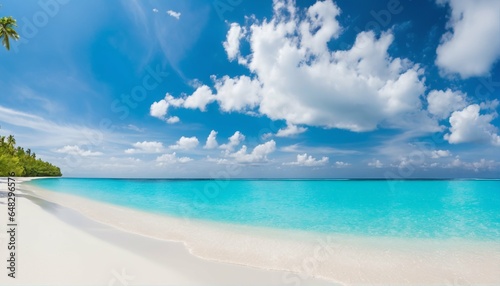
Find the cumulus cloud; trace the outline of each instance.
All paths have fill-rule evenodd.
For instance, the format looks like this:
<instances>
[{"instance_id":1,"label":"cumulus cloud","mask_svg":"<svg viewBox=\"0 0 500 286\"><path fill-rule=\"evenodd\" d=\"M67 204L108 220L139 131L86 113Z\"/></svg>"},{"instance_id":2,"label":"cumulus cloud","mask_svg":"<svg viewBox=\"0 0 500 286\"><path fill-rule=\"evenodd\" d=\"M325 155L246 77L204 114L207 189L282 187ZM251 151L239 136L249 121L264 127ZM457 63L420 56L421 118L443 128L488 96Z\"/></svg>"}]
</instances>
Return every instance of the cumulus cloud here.
<instances>
[{"instance_id":1,"label":"cumulus cloud","mask_svg":"<svg viewBox=\"0 0 500 286\"><path fill-rule=\"evenodd\" d=\"M211 90L208 86L204 85L198 88L197 88L195 92L190 96L182 100L180 99L174 99L172 100L177 100L179 103L182 102L182 106L186 108L193 109L200 109L201 111L205 111L207 105L215 100L215 95L213 95Z\"/></svg>"},{"instance_id":2,"label":"cumulus cloud","mask_svg":"<svg viewBox=\"0 0 500 286\"><path fill-rule=\"evenodd\" d=\"M169 146L170 149L177 150L189 150L193 149L197 147L199 143L198 139L195 136L191 137L186 137L182 136L176 143L177 144Z\"/></svg>"},{"instance_id":3,"label":"cumulus cloud","mask_svg":"<svg viewBox=\"0 0 500 286\"><path fill-rule=\"evenodd\" d=\"M368 166L371 167L377 168L381 168L383 167L383 163L379 160L375 160L373 161L368 163Z\"/></svg>"},{"instance_id":4,"label":"cumulus cloud","mask_svg":"<svg viewBox=\"0 0 500 286\"><path fill-rule=\"evenodd\" d=\"M433 90L427 95L428 108L428 112L436 116L440 119L448 118L451 113L458 110L463 109L466 105L466 95L458 91L453 91L449 89L445 91Z\"/></svg>"},{"instance_id":5,"label":"cumulus cloud","mask_svg":"<svg viewBox=\"0 0 500 286\"><path fill-rule=\"evenodd\" d=\"M243 76L231 78L229 76L225 76L220 79L215 79L215 88L217 92L216 96L214 98L219 104L222 111L229 112L233 111L244 112L254 109L258 105L262 98L261 94L262 90L261 85L259 81L243 75Z\"/></svg>"},{"instance_id":6,"label":"cumulus cloud","mask_svg":"<svg viewBox=\"0 0 500 286\"><path fill-rule=\"evenodd\" d=\"M343 168L351 166L351 164L349 163L344 162L340 161L336 161L335 164L336 167L339 168Z\"/></svg>"},{"instance_id":7,"label":"cumulus cloud","mask_svg":"<svg viewBox=\"0 0 500 286\"><path fill-rule=\"evenodd\" d=\"M193 159L188 157L177 157L176 152L174 152L170 154L164 154L156 158L156 161L160 167L161 166L168 165L178 163L187 163L193 161Z\"/></svg>"},{"instance_id":8,"label":"cumulus cloud","mask_svg":"<svg viewBox=\"0 0 500 286\"><path fill-rule=\"evenodd\" d=\"M96 156L100 156L104 154L100 152L93 152L89 150L84 150L79 147L80 146L74 145L67 145L55 151L58 153L63 153L67 154L80 156L85 157Z\"/></svg>"},{"instance_id":9,"label":"cumulus cloud","mask_svg":"<svg viewBox=\"0 0 500 286\"><path fill-rule=\"evenodd\" d=\"M452 168L461 168L470 169L475 171L478 172L478 171L487 169L491 170L495 168L499 165L499 163L492 160L480 159L479 161L471 162L467 162L463 161L458 157L452 161L452 162L445 166L445 167Z\"/></svg>"},{"instance_id":10,"label":"cumulus cloud","mask_svg":"<svg viewBox=\"0 0 500 286\"><path fill-rule=\"evenodd\" d=\"M322 157L321 159L317 159L312 156L305 153L303 154L298 154L295 162L285 163L283 164L286 165L309 166L309 167L314 166L323 166L329 163L329 158L327 157Z\"/></svg>"},{"instance_id":11,"label":"cumulus cloud","mask_svg":"<svg viewBox=\"0 0 500 286\"><path fill-rule=\"evenodd\" d=\"M251 163L264 162L268 160L267 155L268 155L276 150L276 144L274 140L271 140L263 144L257 146L249 153L247 153L247 146L243 145L240 150L230 155L236 162L243 163Z\"/></svg>"},{"instance_id":12,"label":"cumulus cloud","mask_svg":"<svg viewBox=\"0 0 500 286\"><path fill-rule=\"evenodd\" d=\"M125 153L129 154L142 153L159 153L163 151L164 149L163 143L154 141L144 141L142 142L138 142L133 144L133 148L125 150Z\"/></svg>"},{"instance_id":13,"label":"cumulus cloud","mask_svg":"<svg viewBox=\"0 0 500 286\"><path fill-rule=\"evenodd\" d=\"M244 35L243 30L240 25L236 23L232 23L226 37L227 39L223 44L223 46L228 56L229 61L230 60L234 60L239 54L240 43L241 39Z\"/></svg>"},{"instance_id":14,"label":"cumulus cloud","mask_svg":"<svg viewBox=\"0 0 500 286\"><path fill-rule=\"evenodd\" d=\"M180 122L180 118L176 116L171 116L173 117L169 117L167 120L166 118L166 122L170 124L174 124Z\"/></svg>"},{"instance_id":15,"label":"cumulus cloud","mask_svg":"<svg viewBox=\"0 0 500 286\"><path fill-rule=\"evenodd\" d=\"M216 137L218 133L214 130L212 130L207 138L206 143L204 147L204 149L214 149L218 147L218 141L217 143Z\"/></svg>"},{"instance_id":16,"label":"cumulus cloud","mask_svg":"<svg viewBox=\"0 0 500 286\"><path fill-rule=\"evenodd\" d=\"M446 157L450 157L452 155L450 151L448 150L435 150L431 152L431 156L434 160L435 159Z\"/></svg>"},{"instance_id":17,"label":"cumulus cloud","mask_svg":"<svg viewBox=\"0 0 500 286\"><path fill-rule=\"evenodd\" d=\"M292 124L288 124L287 127L279 130L278 131L276 135L278 137L288 137L300 134L306 131L308 129L306 128L297 126Z\"/></svg>"},{"instance_id":18,"label":"cumulus cloud","mask_svg":"<svg viewBox=\"0 0 500 286\"><path fill-rule=\"evenodd\" d=\"M182 13L178 12L172 10L168 10L167 13L169 15L178 20L180 19L181 14Z\"/></svg>"},{"instance_id":19,"label":"cumulus cloud","mask_svg":"<svg viewBox=\"0 0 500 286\"><path fill-rule=\"evenodd\" d=\"M229 152L233 151L235 147L236 147L242 142L245 140L245 136L239 131L236 131L229 139L228 143L226 144L221 145L220 148L225 150Z\"/></svg>"},{"instance_id":20,"label":"cumulus cloud","mask_svg":"<svg viewBox=\"0 0 500 286\"><path fill-rule=\"evenodd\" d=\"M246 28L240 27L236 24L231 25L225 45L229 58L241 57L245 59L238 62L250 71L251 75L214 77L214 90L205 85L198 87L192 95L180 97L184 101L191 100L197 104L183 104L178 107L204 109L207 104L217 102L223 112L256 112L273 120L284 120L291 126L304 125L344 129L358 132L374 130L383 124L395 128L409 128L417 126L425 126L428 131L438 131L437 125L427 119L422 111L422 103L420 98L425 89L422 69L407 59L391 57L387 51L395 38L390 31L377 36L372 32L362 32L357 35L354 45L348 50L331 51L328 47L329 41L338 37L342 30L336 18L341 10L330 0L317 2L300 14L293 1L277 0L274 3L274 15L270 20L254 21ZM243 56L235 40L248 41L251 53ZM241 29L247 30L245 37L241 37Z\"/></svg>"},{"instance_id":21,"label":"cumulus cloud","mask_svg":"<svg viewBox=\"0 0 500 286\"><path fill-rule=\"evenodd\" d=\"M166 100L161 100L157 102L155 102L153 103L150 108L150 115L157 118L163 119L167 113L169 105Z\"/></svg>"},{"instance_id":22,"label":"cumulus cloud","mask_svg":"<svg viewBox=\"0 0 500 286\"><path fill-rule=\"evenodd\" d=\"M174 124L180 122L180 118L176 116L172 116L168 118L166 117L168 110L169 107L172 106L176 107L178 103L178 100L175 100L171 95L167 94L167 96L163 99L157 102L155 102L151 105L150 110L150 115L159 119L163 120L168 123L170 124Z\"/></svg>"},{"instance_id":23,"label":"cumulus cloud","mask_svg":"<svg viewBox=\"0 0 500 286\"><path fill-rule=\"evenodd\" d=\"M158 13L159 10L155 8L154 8L151 10L155 13Z\"/></svg>"},{"instance_id":24,"label":"cumulus cloud","mask_svg":"<svg viewBox=\"0 0 500 286\"><path fill-rule=\"evenodd\" d=\"M446 73L457 73L463 78L475 76L480 76L488 74L494 64L500 57L500 18L500 1L496 0L480 0L476 1L464 0L438 0L437 2L441 4L448 3L451 10L451 16L447 26L449 30L442 37L441 43L437 49L437 53L436 64Z\"/></svg>"},{"instance_id":25,"label":"cumulus cloud","mask_svg":"<svg viewBox=\"0 0 500 286\"><path fill-rule=\"evenodd\" d=\"M446 134L444 138L450 143L453 144L471 142L486 142L495 145L500 145L500 137L497 133L497 128L490 123L496 117L496 113L490 114L480 114L481 107L477 104L472 104L460 111L453 112L449 120L451 126L450 129L450 133Z\"/></svg>"}]
</instances>

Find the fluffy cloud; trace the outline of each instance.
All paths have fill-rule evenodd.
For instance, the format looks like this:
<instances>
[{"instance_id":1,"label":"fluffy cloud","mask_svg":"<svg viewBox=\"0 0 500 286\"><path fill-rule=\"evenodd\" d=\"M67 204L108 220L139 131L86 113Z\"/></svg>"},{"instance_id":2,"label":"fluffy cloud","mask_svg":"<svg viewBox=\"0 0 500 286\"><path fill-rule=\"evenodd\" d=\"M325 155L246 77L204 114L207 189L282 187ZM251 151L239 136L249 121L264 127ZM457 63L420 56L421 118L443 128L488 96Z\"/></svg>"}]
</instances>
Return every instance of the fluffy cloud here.
<instances>
[{"instance_id":1,"label":"fluffy cloud","mask_svg":"<svg viewBox=\"0 0 500 286\"><path fill-rule=\"evenodd\" d=\"M448 117L452 112L462 109L466 106L466 95L460 92L455 92L449 89L445 90L447 91L434 90L429 93L427 97L428 105L428 112L436 116L440 119L444 119Z\"/></svg>"},{"instance_id":2,"label":"fluffy cloud","mask_svg":"<svg viewBox=\"0 0 500 286\"><path fill-rule=\"evenodd\" d=\"M217 94L215 98L219 104L222 111L229 112L234 111L243 112L254 109L258 105L262 98L261 93L262 90L260 82L247 76L243 76L232 78L225 76L220 79L215 79L215 89L217 90Z\"/></svg>"},{"instance_id":3,"label":"fluffy cloud","mask_svg":"<svg viewBox=\"0 0 500 286\"><path fill-rule=\"evenodd\" d=\"M466 162L462 161L459 157L456 157L452 162L445 166L445 167L452 168L461 168L470 169L476 171L476 172L480 170L489 169L491 170L495 168L499 165L499 163L492 160L485 160L484 158L479 160L480 161L472 162Z\"/></svg>"},{"instance_id":4,"label":"fluffy cloud","mask_svg":"<svg viewBox=\"0 0 500 286\"><path fill-rule=\"evenodd\" d=\"M500 57L500 18L500 1L496 0L479 0L475 1L465 0L438 0L437 2L443 4L448 3L451 9L451 17L447 25L450 31L443 35L441 43L437 49L437 56L436 63L445 73L458 73L463 78L485 75L490 71L493 65Z\"/></svg>"},{"instance_id":5,"label":"fluffy cloud","mask_svg":"<svg viewBox=\"0 0 500 286\"><path fill-rule=\"evenodd\" d=\"M168 10L167 13L169 15L178 20L180 19L181 14L182 13L178 12L172 10Z\"/></svg>"},{"instance_id":6,"label":"fluffy cloud","mask_svg":"<svg viewBox=\"0 0 500 286\"><path fill-rule=\"evenodd\" d=\"M308 129L306 128L297 126L292 124L288 124L286 128L278 130L278 131L276 135L278 137L288 137L300 134L306 131Z\"/></svg>"},{"instance_id":7,"label":"fluffy cloud","mask_svg":"<svg viewBox=\"0 0 500 286\"><path fill-rule=\"evenodd\" d=\"M188 157L182 157L178 158L176 154L176 152L174 152L170 154L165 154L156 158L156 161L160 167L161 166L168 165L178 163L187 163L191 161L193 161L193 159Z\"/></svg>"},{"instance_id":8,"label":"fluffy cloud","mask_svg":"<svg viewBox=\"0 0 500 286\"><path fill-rule=\"evenodd\" d=\"M267 155L268 155L276 150L276 144L274 140L271 140L263 144L257 146L253 149L251 153L247 153L247 148L244 144L240 150L230 155L230 157L234 158L236 162L243 163L254 163L267 161Z\"/></svg>"},{"instance_id":9,"label":"fluffy cloud","mask_svg":"<svg viewBox=\"0 0 500 286\"><path fill-rule=\"evenodd\" d=\"M351 166L351 164L349 163L344 162L340 161L336 161L338 162L335 162L335 166L338 168L343 168Z\"/></svg>"},{"instance_id":10,"label":"fluffy cloud","mask_svg":"<svg viewBox=\"0 0 500 286\"><path fill-rule=\"evenodd\" d=\"M223 44L223 46L228 56L228 60L233 60L239 55L240 41L243 36L242 29L240 25L236 23L232 23L226 37L227 39Z\"/></svg>"},{"instance_id":11,"label":"fluffy cloud","mask_svg":"<svg viewBox=\"0 0 500 286\"><path fill-rule=\"evenodd\" d=\"M368 166L371 167L377 168L381 168L383 167L383 163L379 160L375 160L373 161L368 163Z\"/></svg>"},{"instance_id":12,"label":"fluffy cloud","mask_svg":"<svg viewBox=\"0 0 500 286\"><path fill-rule=\"evenodd\" d=\"M497 128L490 123L496 116L496 114L480 114L480 105L474 104L468 106L462 110L453 112L449 120L451 126L449 134L446 134L444 138L450 143L453 144L469 142L488 142L494 145L500 145L500 137L497 133Z\"/></svg>"},{"instance_id":13,"label":"fluffy cloud","mask_svg":"<svg viewBox=\"0 0 500 286\"><path fill-rule=\"evenodd\" d=\"M172 98L171 96L167 95L166 99L162 99L162 100L153 103L150 108L150 115L165 121L170 124L172 124L176 123L180 121L179 117L175 116L167 118L166 117L168 110L168 109L170 105L175 106L166 100L168 98ZM173 103L175 104L175 100Z\"/></svg>"},{"instance_id":14,"label":"fluffy cloud","mask_svg":"<svg viewBox=\"0 0 500 286\"><path fill-rule=\"evenodd\" d=\"M201 111L205 111L207 105L215 100L215 95L213 95L211 90L208 86L204 85L200 87L192 94L192 95L184 99L182 106L186 108L193 109L200 109ZM177 99L180 104L181 100Z\"/></svg>"},{"instance_id":15,"label":"fluffy cloud","mask_svg":"<svg viewBox=\"0 0 500 286\"><path fill-rule=\"evenodd\" d=\"M169 117L167 120L166 118L166 122L170 124L174 124L180 122L180 118L176 116L171 116L173 117Z\"/></svg>"},{"instance_id":16,"label":"fluffy cloud","mask_svg":"<svg viewBox=\"0 0 500 286\"><path fill-rule=\"evenodd\" d=\"M195 148L198 146L199 142L197 138L193 136L194 137L186 137L182 136L176 143L177 144L169 146L170 149L177 150L190 150Z\"/></svg>"},{"instance_id":17,"label":"fluffy cloud","mask_svg":"<svg viewBox=\"0 0 500 286\"><path fill-rule=\"evenodd\" d=\"M150 115L154 117L162 119L163 118L164 118L167 113L167 112L169 105L165 100L161 100L157 102L155 102L153 103L150 108Z\"/></svg>"},{"instance_id":18,"label":"fluffy cloud","mask_svg":"<svg viewBox=\"0 0 500 286\"><path fill-rule=\"evenodd\" d=\"M84 150L79 147L80 146L74 145L67 145L55 151L58 153L63 153L67 154L80 156L84 157L95 156L100 156L104 154L100 152L93 152L89 150Z\"/></svg>"},{"instance_id":19,"label":"fluffy cloud","mask_svg":"<svg viewBox=\"0 0 500 286\"><path fill-rule=\"evenodd\" d=\"M450 151L448 150L435 150L431 152L431 156L434 160L435 159L446 157L450 157L452 155Z\"/></svg>"},{"instance_id":20,"label":"fluffy cloud","mask_svg":"<svg viewBox=\"0 0 500 286\"><path fill-rule=\"evenodd\" d=\"M237 131L230 137L229 138L229 142L226 144L221 145L220 148L225 150L229 152L233 151L235 147L236 147L242 142L245 140L245 136L239 131Z\"/></svg>"},{"instance_id":21,"label":"fluffy cloud","mask_svg":"<svg viewBox=\"0 0 500 286\"><path fill-rule=\"evenodd\" d=\"M329 158L327 157L322 157L321 159L317 159L311 156L306 153L302 154L298 154L295 162L285 163L283 164L288 165L309 166L323 166L329 163Z\"/></svg>"},{"instance_id":22,"label":"fluffy cloud","mask_svg":"<svg viewBox=\"0 0 500 286\"><path fill-rule=\"evenodd\" d=\"M257 112L274 120L285 120L290 126L305 125L344 129L358 132L373 130L382 124L395 128L409 128L419 125L433 125L427 122L422 110L421 96L425 90L422 68L406 59L390 57L388 50L394 38L391 32L382 33L379 38L372 32L362 32L357 35L354 45L348 50L330 51L327 42L338 37L342 30L336 18L341 11L331 0L319 1L307 9L305 13L298 13L293 1L277 0L274 3L274 15L270 20L256 21L247 28L243 28L236 24L231 25L225 45L229 58L234 59L237 55L244 60L237 61L251 72L249 76L213 78L215 92L206 85L200 86L192 95L181 97L185 103L180 107L205 109L206 104L217 101L222 111ZM249 41L251 54L242 56L235 39ZM428 131L437 131L437 126L429 126ZM246 36L241 38L241 28L246 30ZM190 99L194 104L186 104ZM423 119L419 123L414 118ZM419 116L407 116L415 113Z\"/></svg>"},{"instance_id":23,"label":"fluffy cloud","mask_svg":"<svg viewBox=\"0 0 500 286\"><path fill-rule=\"evenodd\" d=\"M214 149L218 147L218 141L217 143L216 137L218 133L214 130L212 130L207 138L206 143L204 147L204 149Z\"/></svg>"},{"instance_id":24,"label":"fluffy cloud","mask_svg":"<svg viewBox=\"0 0 500 286\"><path fill-rule=\"evenodd\" d=\"M144 141L142 142L138 142L133 144L133 148L125 150L125 153L129 154L140 153L158 153L163 152L164 148L163 144L161 142L151 141L153 142Z\"/></svg>"}]
</instances>

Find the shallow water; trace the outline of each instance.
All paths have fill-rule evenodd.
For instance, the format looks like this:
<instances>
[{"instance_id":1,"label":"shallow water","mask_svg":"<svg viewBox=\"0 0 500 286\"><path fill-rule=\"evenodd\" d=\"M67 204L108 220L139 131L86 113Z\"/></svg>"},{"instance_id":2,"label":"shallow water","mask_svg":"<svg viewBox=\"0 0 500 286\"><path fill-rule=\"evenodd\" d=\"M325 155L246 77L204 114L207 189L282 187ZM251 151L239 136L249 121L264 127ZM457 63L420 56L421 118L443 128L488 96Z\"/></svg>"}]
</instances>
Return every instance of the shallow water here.
<instances>
[{"instance_id":1,"label":"shallow water","mask_svg":"<svg viewBox=\"0 0 500 286\"><path fill-rule=\"evenodd\" d=\"M37 180L27 183L53 191L67 193L144 211L174 216L267 227L293 229L326 233L419 238L461 238L485 240L500 240L500 181L491 180L409 181L401 181L363 180L359 181L343 180L155 180L115 179L81 179L57 178Z\"/></svg>"}]
</instances>

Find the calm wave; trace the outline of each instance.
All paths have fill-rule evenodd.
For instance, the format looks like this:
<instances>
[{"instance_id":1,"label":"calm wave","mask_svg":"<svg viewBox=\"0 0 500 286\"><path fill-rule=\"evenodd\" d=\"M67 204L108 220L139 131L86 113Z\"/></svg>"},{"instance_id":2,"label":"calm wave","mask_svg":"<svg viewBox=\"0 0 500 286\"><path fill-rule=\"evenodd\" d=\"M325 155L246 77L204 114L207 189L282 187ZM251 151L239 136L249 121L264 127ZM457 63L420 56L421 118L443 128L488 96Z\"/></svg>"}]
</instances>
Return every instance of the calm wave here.
<instances>
[{"instance_id":1,"label":"calm wave","mask_svg":"<svg viewBox=\"0 0 500 286\"><path fill-rule=\"evenodd\" d=\"M175 216L261 226L331 233L340 233L373 236L414 237L423 238L464 238L500 240L500 180L466 181L344 181L278 180L238 180L222 181L200 180L142 180L108 179L81 179L59 178L36 180L28 183L42 188L76 195L117 205L139 209L145 211Z\"/></svg>"}]
</instances>

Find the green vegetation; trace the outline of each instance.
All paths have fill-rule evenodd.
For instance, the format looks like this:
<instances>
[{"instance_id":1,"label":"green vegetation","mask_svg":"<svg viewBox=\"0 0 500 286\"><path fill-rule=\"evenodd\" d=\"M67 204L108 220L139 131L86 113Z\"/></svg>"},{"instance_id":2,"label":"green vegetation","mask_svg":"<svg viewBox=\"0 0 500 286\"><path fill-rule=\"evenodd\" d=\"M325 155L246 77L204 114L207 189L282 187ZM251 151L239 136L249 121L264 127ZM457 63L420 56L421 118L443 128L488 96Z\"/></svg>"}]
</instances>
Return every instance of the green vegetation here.
<instances>
[{"instance_id":1,"label":"green vegetation","mask_svg":"<svg viewBox=\"0 0 500 286\"><path fill-rule=\"evenodd\" d=\"M10 173L13 172L18 176L34 177L39 176L62 176L61 172L59 168L49 163L36 158L36 154L29 149L25 150L21 147L16 147L16 142L13 135L7 136L9 137L0 136L0 176L8 177Z\"/></svg>"},{"instance_id":2,"label":"green vegetation","mask_svg":"<svg viewBox=\"0 0 500 286\"><path fill-rule=\"evenodd\" d=\"M18 40L19 36L17 32L16 32L14 28L18 26L15 19L11 17L3 17L1 18L0 19L0 38L3 44L7 50L10 50L10 39Z\"/></svg>"}]
</instances>

